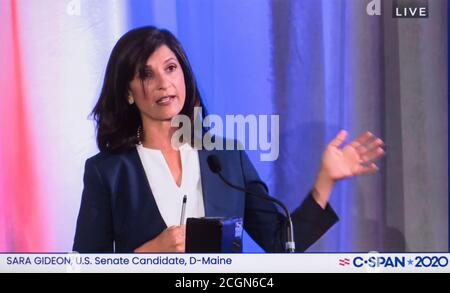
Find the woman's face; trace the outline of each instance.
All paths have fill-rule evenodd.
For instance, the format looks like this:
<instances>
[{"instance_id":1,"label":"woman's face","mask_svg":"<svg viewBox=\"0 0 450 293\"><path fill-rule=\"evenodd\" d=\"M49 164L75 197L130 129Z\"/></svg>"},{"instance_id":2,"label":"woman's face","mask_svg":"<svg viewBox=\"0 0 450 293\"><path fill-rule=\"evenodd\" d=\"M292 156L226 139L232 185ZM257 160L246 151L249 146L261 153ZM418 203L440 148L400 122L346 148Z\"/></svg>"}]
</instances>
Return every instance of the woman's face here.
<instances>
[{"instance_id":1,"label":"woman's face","mask_svg":"<svg viewBox=\"0 0 450 293\"><path fill-rule=\"evenodd\" d=\"M133 98L141 114L142 119L157 121L165 121L170 120L175 116L181 112L185 101L186 92L184 76L182 68L179 63L176 56L166 45L162 45L149 57L146 63L145 76L143 83L137 74L129 84L130 94Z\"/></svg>"}]
</instances>

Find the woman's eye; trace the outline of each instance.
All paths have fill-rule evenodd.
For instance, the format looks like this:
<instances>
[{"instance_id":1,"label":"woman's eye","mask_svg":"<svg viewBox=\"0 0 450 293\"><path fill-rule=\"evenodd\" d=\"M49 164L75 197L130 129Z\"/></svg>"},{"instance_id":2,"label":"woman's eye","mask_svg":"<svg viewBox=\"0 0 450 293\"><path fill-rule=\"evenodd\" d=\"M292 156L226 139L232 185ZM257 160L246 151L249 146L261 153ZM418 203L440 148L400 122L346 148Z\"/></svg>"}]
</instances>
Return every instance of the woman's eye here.
<instances>
[{"instance_id":1,"label":"woman's eye","mask_svg":"<svg viewBox=\"0 0 450 293\"><path fill-rule=\"evenodd\" d=\"M145 72L144 75L145 79L151 79L153 76L151 72Z\"/></svg>"},{"instance_id":2,"label":"woman's eye","mask_svg":"<svg viewBox=\"0 0 450 293\"><path fill-rule=\"evenodd\" d=\"M176 67L176 65L171 65L166 69L170 72L171 72L175 71Z\"/></svg>"}]
</instances>

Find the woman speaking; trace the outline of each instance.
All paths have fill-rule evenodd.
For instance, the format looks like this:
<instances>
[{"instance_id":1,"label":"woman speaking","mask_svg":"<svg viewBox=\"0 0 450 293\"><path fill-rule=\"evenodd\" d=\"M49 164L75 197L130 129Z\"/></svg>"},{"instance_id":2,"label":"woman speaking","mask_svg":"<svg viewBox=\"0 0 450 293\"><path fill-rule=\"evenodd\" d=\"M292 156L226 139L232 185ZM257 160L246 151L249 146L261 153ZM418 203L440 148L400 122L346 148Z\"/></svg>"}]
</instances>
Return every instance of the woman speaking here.
<instances>
[{"instance_id":1,"label":"woman speaking","mask_svg":"<svg viewBox=\"0 0 450 293\"><path fill-rule=\"evenodd\" d=\"M185 252L185 225L180 219L180 211L184 208L185 217L243 217L244 229L267 252L285 252L286 216L280 213L272 202L263 199L229 187L208 167L207 158L212 155L220 162L222 175L235 185L240 186L253 193L267 194L267 189L243 150L216 150L196 149L189 142L174 148L172 138L177 128L172 126L171 119L178 115L186 115L194 122L194 108L203 106L194 75L185 53L177 39L170 32L152 27L144 27L129 31L117 42L110 56L100 97L92 112L97 125L97 144L101 152L85 162L84 184L73 249L79 252ZM291 215L297 252L304 251L331 227L338 219L335 213L328 203L333 186L339 180L354 176L376 172L378 168L373 162L384 154L382 140L367 132L345 146L341 146L347 134L342 130L328 145L323 154L320 168L311 192Z\"/></svg>"}]
</instances>

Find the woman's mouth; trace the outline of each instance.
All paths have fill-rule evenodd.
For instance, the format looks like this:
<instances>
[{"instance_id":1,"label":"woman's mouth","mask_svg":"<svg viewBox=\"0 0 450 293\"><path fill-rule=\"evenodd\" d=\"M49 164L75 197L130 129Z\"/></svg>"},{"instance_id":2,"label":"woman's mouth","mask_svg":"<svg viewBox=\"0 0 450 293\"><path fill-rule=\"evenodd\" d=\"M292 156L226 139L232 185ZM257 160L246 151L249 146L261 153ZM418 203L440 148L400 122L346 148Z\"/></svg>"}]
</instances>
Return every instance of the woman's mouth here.
<instances>
[{"instance_id":1,"label":"woman's mouth","mask_svg":"<svg viewBox=\"0 0 450 293\"><path fill-rule=\"evenodd\" d=\"M161 106L165 106L170 104L175 98L177 96L173 95L168 95L170 96L166 96L162 97L156 101L157 104Z\"/></svg>"}]
</instances>

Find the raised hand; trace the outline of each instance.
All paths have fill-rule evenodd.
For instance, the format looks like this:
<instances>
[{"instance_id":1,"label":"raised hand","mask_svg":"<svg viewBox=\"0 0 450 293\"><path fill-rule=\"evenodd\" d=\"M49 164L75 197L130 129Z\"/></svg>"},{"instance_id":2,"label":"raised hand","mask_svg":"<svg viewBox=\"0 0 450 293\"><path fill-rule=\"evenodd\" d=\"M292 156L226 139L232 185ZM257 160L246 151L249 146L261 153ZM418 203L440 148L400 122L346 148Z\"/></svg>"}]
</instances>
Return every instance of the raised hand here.
<instances>
[{"instance_id":1,"label":"raised hand","mask_svg":"<svg viewBox=\"0 0 450 293\"><path fill-rule=\"evenodd\" d=\"M364 174L368 174L376 172L378 168L374 162L385 154L385 152L382 147L384 143L381 139L376 137L370 132L366 132L362 134L357 138L342 148L342 145L347 136L346 130L341 130L335 138L328 144L322 156L321 167L314 186L313 195L314 198L322 208L326 207L331 191L336 181L346 178Z\"/></svg>"},{"instance_id":2,"label":"raised hand","mask_svg":"<svg viewBox=\"0 0 450 293\"><path fill-rule=\"evenodd\" d=\"M340 147L347 136L347 132L342 129L339 133L331 142L327 147L322 157L322 161L321 170L326 172L332 180L338 180L349 177L377 172L378 168L374 162L376 160L383 156L385 152L382 148L383 144L383 141L375 136L370 132L366 132L362 134L357 138L342 148Z\"/></svg>"}]
</instances>

